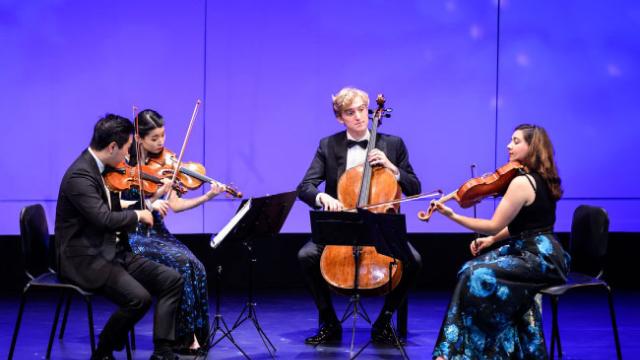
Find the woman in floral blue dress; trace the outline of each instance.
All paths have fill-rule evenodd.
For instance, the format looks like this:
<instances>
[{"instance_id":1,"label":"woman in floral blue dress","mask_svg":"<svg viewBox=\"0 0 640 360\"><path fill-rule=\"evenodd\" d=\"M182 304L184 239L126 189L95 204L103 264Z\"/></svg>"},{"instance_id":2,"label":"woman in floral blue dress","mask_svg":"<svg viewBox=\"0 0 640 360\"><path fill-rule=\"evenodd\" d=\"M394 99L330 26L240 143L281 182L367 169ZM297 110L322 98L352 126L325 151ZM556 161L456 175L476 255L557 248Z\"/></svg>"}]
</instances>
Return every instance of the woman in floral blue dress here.
<instances>
[{"instance_id":1,"label":"woman in floral blue dress","mask_svg":"<svg viewBox=\"0 0 640 360\"><path fill-rule=\"evenodd\" d=\"M203 195L187 199L177 196L173 190L167 200L160 199L169 189L169 185L165 184L152 196L144 201L152 207L154 218L154 226L148 231L138 231L129 234L129 239L133 252L144 256L150 259L178 270L184 279L183 297L176 321L176 342L179 346L176 351L183 354L197 354L199 348L204 347L207 343L209 335L209 312L207 280L205 267L186 246L177 239L166 227L163 221L169 210L176 212L187 210L200 205L214 197L223 190L220 186L212 185L209 191ZM164 119L155 110L144 110L138 114L139 130L140 139L135 139L142 144L140 158L143 163L163 152L165 139ZM122 193L122 198L126 206L139 206L139 194L136 188ZM129 160L130 165L136 164L136 146L132 145Z\"/></svg>"},{"instance_id":2,"label":"woman in floral blue dress","mask_svg":"<svg viewBox=\"0 0 640 360\"><path fill-rule=\"evenodd\" d=\"M512 180L491 219L477 219L456 214L451 208L436 202L432 203L440 213L468 229L491 236L480 238L470 244L470 250L476 258L466 263L458 273L458 281L440 331L433 353L433 358L438 360L473 359L544 359L548 357L542 329L540 309L533 298L542 287L565 282L569 264L569 257L564 251L552 232L555 221L556 202L563 194L554 158L553 147L546 132L542 127L524 124L517 127L508 146L510 161L517 161L526 166L528 173L516 177ZM495 249L485 253L482 251L491 246Z\"/></svg>"}]
</instances>

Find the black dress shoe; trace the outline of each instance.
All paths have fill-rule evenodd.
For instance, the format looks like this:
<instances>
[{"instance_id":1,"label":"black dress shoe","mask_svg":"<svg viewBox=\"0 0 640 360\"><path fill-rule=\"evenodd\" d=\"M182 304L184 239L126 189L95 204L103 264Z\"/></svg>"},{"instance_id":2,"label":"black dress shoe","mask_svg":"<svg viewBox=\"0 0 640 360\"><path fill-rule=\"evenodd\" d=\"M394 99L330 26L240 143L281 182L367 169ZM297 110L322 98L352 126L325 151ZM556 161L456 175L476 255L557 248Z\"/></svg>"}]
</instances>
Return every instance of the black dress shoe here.
<instances>
[{"instance_id":1,"label":"black dress shoe","mask_svg":"<svg viewBox=\"0 0 640 360\"><path fill-rule=\"evenodd\" d=\"M329 342L336 341L340 341L342 337L342 328L340 323L331 323L333 324L328 324L321 327L317 334L313 336L306 338L305 341L306 344L315 345L323 344Z\"/></svg>"},{"instance_id":2,"label":"black dress shoe","mask_svg":"<svg viewBox=\"0 0 640 360\"><path fill-rule=\"evenodd\" d=\"M208 354L208 349L205 347L201 347L196 349L185 347L180 347L182 348L174 349L174 352L180 355L200 356L204 356Z\"/></svg>"},{"instance_id":3,"label":"black dress shoe","mask_svg":"<svg viewBox=\"0 0 640 360\"><path fill-rule=\"evenodd\" d=\"M396 341L399 341L401 345L406 345L406 340L400 337L394 337L394 333L390 323L388 322L383 325L376 325L372 326L371 333L371 338L374 343L387 345L394 346L398 345Z\"/></svg>"},{"instance_id":4,"label":"black dress shoe","mask_svg":"<svg viewBox=\"0 0 640 360\"><path fill-rule=\"evenodd\" d=\"M172 352L171 351L165 352L157 352L153 351L155 352L151 355L150 360L179 360L179 357Z\"/></svg>"},{"instance_id":5,"label":"black dress shoe","mask_svg":"<svg viewBox=\"0 0 640 360\"><path fill-rule=\"evenodd\" d=\"M101 354L96 352L95 354L91 356L91 360L115 360L115 358L112 353L103 353Z\"/></svg>"}]
</instances>

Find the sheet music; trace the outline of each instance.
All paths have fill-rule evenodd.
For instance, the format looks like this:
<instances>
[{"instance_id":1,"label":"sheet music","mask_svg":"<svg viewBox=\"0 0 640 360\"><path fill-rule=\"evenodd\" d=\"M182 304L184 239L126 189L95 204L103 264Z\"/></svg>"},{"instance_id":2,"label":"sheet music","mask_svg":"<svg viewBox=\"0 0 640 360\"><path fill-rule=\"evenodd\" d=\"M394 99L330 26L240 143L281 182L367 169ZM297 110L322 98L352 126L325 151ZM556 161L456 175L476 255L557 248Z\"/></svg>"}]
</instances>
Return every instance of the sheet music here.
<instances>
[{"instance_id":1,"label":"sheet music","mask_svg":"<svg viewBox=\"0 0 640 360\"><path fill-rule=\"evenodd\" d=\"M236 225L244 216L249 210L251 206L251 199L249 199L238 211L224 227L219 231L217 235L211 239L210 244L211 248L216 248L226 237L235 227Z\"/></svg>"}]
</instances>

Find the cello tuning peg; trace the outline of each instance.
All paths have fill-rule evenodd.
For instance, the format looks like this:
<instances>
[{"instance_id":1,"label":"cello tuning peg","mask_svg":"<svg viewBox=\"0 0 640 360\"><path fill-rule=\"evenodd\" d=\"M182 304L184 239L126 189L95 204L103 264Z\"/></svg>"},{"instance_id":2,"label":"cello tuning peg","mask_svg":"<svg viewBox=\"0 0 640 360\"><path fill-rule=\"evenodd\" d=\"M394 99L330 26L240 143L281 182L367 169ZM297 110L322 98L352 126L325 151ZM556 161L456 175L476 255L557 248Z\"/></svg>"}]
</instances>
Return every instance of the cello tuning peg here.
<instances>
[{"instance_id":1,"label":"cello tuning peg","mask_svg":"<svg viewBox=\"0 0 640 360\"><path fill-rule=\"evenodd\" d=\"M389 113L393 111L393 109L391 108L387 108L383 110L388 113Z\"/></svg>"},{"instance_id":2,"label":"cello tuning peg","mask_svg":"<svg viewBox=\"0 0 640 360\"><path fill-rule=\"evenodd\" d=\"M371 109L368 109L368 114L371 115L375 112Z\"/></svg>"},{"instance_id":3,"label":"cello tuning peg","mask_svg":"<svg viewBox=\"0 0 640 360\"><path fill-rule=\"evenodd\" d=\"M386 118L390 118L391 116L391 114L385 114L384 117Z\"/></svg>"}]
</instances>

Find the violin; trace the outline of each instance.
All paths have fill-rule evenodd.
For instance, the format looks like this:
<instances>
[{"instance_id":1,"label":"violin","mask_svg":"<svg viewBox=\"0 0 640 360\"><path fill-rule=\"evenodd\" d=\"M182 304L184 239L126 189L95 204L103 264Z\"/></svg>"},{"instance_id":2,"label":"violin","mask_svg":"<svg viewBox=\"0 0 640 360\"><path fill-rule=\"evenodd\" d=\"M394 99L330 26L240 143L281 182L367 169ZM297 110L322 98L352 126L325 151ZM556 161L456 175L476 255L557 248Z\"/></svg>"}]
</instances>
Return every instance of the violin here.
<instances>
[{"instance_id":1,"label":"violin","mask_svg":"<svg viewBox=\"0 0 640 360\"><path fill-rule=\"evenodd\" d=\"M505 193L510 183L516 176L526 174L527 171L525 166L518 162L512 161L501 167L492 173L468 180L457 189L449 194L444 196L436 201L441 204L452 199L456 200L462 208L468 208L478 203L487 196L499 196ZM429 220L436 208L436 203L432 203L427 211L419 211L417 215L419 219L425 222Z\"/></svg>"},{"instance_id":2,"label":"violin","mask_svg":"<svg viewBox=\"0 0 640 360\"><path fill-rule=\"evenodd\" d=\"M156 169L147 165L141 165L142 175L140 178L138 166L132 166L123 161L114 168L109 167L103 177L106 184L110 191L120 192L134 188L143 188L139 190L146 195L152 195L157 192L159 188L164 184L162 174L157 174ZM173 185L173 189L180 194L183 194L187 191L181 183L177 182Z\"/></svg>"},{"instance_id":3,"label":"violin","mask_svg":"<svg viewBox=\"0 0 640 360\"><path fill-rule=\"evenodd\" d=\"M199 188L204 183L216 184L224 189L229 196L236 198L242 198L243 194L233 186L221 183L205 175L205 169L202 164L194 162L183 162L179 172L176 177L182 186L188 190L194 190ZM161 177L170 178L174 176L175 167L178 162L176 154L165 148L158 154L150 154L147 166L154 169L157 174Z\"/></svg>"},{"instance_id":4,"label":"violin","mask_svg":"<svg viewBox=\"0 0 640 360\"><path fill-rule=\"evenodd\" d=\"M378 253L374 246L347 246L329 245L324 248L320 261L321 274L330 286L338 293L349 295L354 291L356 278L354 253L358 254L358 267L357 290L367 295L383 295L389 291L389 281L392 288L396 287L400 281L402 274L402 263L395 259ZM366 160L363 165L353 167L344 172L338 182L338 199L348 208L370 208L372 212L383 213L395 213L399 211L399 204L397 200L401 197L401 188L393 173L385 167L374 167ZM390 110L384 108L385 99L380 93L376 101L378 108L373 117L373 121L365 159L367 159L370 151L375 147L378 126L381 118ZM392 264L390 273L390 263Z\"/></svg>"}]
</instances>

